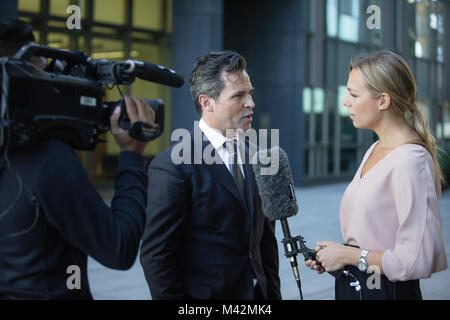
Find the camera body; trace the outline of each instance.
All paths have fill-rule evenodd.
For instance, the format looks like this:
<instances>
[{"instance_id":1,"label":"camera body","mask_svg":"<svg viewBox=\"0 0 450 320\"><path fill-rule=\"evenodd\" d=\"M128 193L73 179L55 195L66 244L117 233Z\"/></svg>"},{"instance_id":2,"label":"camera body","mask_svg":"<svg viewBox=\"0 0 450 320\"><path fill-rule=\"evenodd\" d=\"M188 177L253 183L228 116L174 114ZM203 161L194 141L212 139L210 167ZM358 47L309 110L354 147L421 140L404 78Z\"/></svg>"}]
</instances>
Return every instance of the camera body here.
<instances>
[{"instance_id":1,"label":"camera body","mask_svg":"<svg viewBox=\"0 0 450 320\"><path fill-rule=\"evenodd\" d=\"M132 60L115 62L107 60L93 60L85 54L77 51L67 51L28 43L13 57L0 59L1 96L0 121L0 148L7 146L14 148L28 145L37 140L50 137L61 138L78 150L93 150L100 140L98 136L110 129L110 116L117 105L123 107L119 121L121 128L130 131L130 136L143 141L153 140L162 134L164 125L164 104L162 100L144 100L155 112L155 125L138 122L132 125L129 121L123 101L103 102L105 90L112 84L131 84L137 75L145 80L171 85L167 79L172 80L176 76L177 86L181 83L174 71L161 66L162 74L156 74L160 69L155 69L153 64ZM46 70L41 70L27 60L34 55L53 59ZM138 64L142 66L140 70L134 66Z\"/></svg>"}]
</instances>

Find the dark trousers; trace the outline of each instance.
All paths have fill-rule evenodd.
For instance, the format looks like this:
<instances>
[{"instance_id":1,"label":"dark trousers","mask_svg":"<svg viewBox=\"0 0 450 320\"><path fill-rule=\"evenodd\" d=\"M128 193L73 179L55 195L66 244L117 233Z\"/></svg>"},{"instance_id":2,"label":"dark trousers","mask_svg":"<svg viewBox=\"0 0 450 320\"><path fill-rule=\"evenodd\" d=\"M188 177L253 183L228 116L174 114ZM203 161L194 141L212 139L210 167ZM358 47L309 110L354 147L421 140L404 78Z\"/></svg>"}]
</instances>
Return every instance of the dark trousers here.
<instances>
[{"instance_id":1,"label":"dark trousers","mask_svg":"<svg viewBox=\"0 0 450 320\"><path fill-rule=\"evenodd\" d=\"M358 267L352 266L346 266L344 269L348 270L357 280L362 288L360 292L356 291L354 286L350 285L356 281L352 276L346 276L341 280L336 279L335 286L335 299L338 300L400 300L422 300L422 297L419 284L419 280L402 281L392 282L384 275L377 275L359 271ZM374 277L379 277L379 288L372 286L375 284ZM369 287L367 286L369 277L371 277L369 281Z\"/></svg>"}]
</instances>

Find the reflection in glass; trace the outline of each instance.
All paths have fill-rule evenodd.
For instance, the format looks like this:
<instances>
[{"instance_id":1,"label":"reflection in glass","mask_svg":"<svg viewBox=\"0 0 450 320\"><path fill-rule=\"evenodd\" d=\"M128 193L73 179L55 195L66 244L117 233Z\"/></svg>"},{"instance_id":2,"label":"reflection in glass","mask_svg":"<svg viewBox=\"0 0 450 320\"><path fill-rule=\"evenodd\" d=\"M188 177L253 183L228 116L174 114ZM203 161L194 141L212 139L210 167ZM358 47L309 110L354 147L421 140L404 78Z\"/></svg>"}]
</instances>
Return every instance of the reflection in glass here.
<instances>
[{"instance_id":1,"label":"reflection in glass","mask_svg":"<svg viewBox=\"0 0 450 320\"><path fill-rule=\"evenodd\" d=\"M86 0L80 0L76 1L68 0L50 0L50 2L49 11L50 15L66 17L68 17L70 13L67 13L67 8L71 5L78 5L80 8L81 18L85 19L86 7ZM38 1L31 1L34 2L40 2Z\"/></svg>"},{"instance_id":2,"label":"reflection in glass","mask_svg":"<svg viewBox=\"0 0 450 320\"><path fill-rule=\"evenodd\" d=\"M429 4L427 0L422 2L416 2L416 32L415 53L416 57L421 58L430 58L430 27L433 23L430 20L431 15L429 13Z\"/></svg>"},{"instance_id":3,"label":"reflection in glass","mask_svg":"<svg viewBox=\"0 0 450 320\"><path fill-rule=\"evenodd\" d=\"M328 36L332 37L336 37L337 35L337 26L338 8L338 4L337 0L327 0L327 32Z\"/></svg>"},{"instance_id":4,"label":"reflection in glass","mask_svg":"<svg viewBox=\"0 0 450 320\"><path fill-rule=\"evenodd\" d=\"M309 114L311 112L312 106L312 93L310 88L305 87L303 90L303 111L305 114Z\"/></svg>"},{"instance_id":5,"label":"reflection in glass","mask_svg":"<svg viewBox=\"0 0 450 320\"><path fill-rule=\"evenodd\" d=\"M359 29L360 7L360 0L341 0L341 12L339 18L339 38L346 41L353 42L358 42L359 36Z\"/></svg>"},{"instance_id":6,"label":"reflection in glass","mask_svg":"<svg viewBox=\"0 0 450 320\"><path fill-rule=\"evenodd\" d=\"M315 88L314 91L314 96L313 109L314 113L320 114L323 113L324 109L325 97L324 89L320 88Z\"/></svg>"},{"instance_id":7,"label":"reflection in glass","mask_svg":"<svg viewBox=\"0 0 450 320\"><path fill-rule=\"evenodd\" d=\"M448 139L450 139L450 102L447 101L443 109L443 113L442 117L443 127L442 133L443 131L443 138Z\"/></svg>"},{"instance_id":8,"label":"reflection in glass","mask_svg":"<svg viewBox=\"0 0 450 320\"><path fill-rule=\"evenodd\" d=\"M18 3L18 10L23 11L36 13L39 12L40 8L40 1L33 1L23 0L19 0Z\"/></svg>"},{"instance_id":9,"label":"reflection in glass","mask_svg":"<svg viewBox=\"0 0 450 320\"><path fill-rule=\"evenodd\" d=\"M163 30L163 24L162 7L163 5L162 0L134 0L133 5L133 26L135 27L156 30Z\"/></svg>"},{"instance_id":10,"label":"reflection in glass","mask_svg":"<svg viewBox=\"0 0 450 320\"><path fill-rule=\"evenodd\" d=\"M338 89L338 96L337 100L338 110L339 115L344 117L349 116L348 109L343 105L343 101L347 94L348 94L347 87L345 86L339 86Z\"/></svg>"},{"instance_id":11,"label":"reflection in glass","mask_svg":"<svg viewBox=\"0 0 450 320\"><path fill-rule=\"evenodd\" d=\"M108 23L113 24L125 24L126 20L126 5L125 0L94 0L94 18L96 21Z\"/></svg>"}]
</instances>

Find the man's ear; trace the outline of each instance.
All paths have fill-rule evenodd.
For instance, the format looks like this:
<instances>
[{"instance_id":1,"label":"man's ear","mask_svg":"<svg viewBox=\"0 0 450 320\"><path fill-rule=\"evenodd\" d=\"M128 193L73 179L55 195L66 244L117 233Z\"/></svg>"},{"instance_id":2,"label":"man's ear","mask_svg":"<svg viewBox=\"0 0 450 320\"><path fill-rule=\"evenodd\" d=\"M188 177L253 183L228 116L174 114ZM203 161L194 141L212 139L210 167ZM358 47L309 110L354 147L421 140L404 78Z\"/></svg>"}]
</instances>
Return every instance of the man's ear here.
<instances>
[{"instance_id":1,"label":"man's ear","mask_svg":"<svg viewBox=\"0 0 450 320\"><path fill-rule=\"evenodd\" d=\"M379 99L378 106L378 110L382 111L386 110L390 107L391 103L391 99L390 95L386 93L382 93Z\"/></svg>"},{"instance_id":2,"label":"man's ear","mask_svg":"<svg viewBox=\"0 0 450 320\"><path fill-rule=\"evenodd\" d=\"M205 94L202 94L198 97L198 101L200 105L201 105L204 112L211 112L214 110L213 105L214 103L212 98Z\"/></svg>"}]
</instances>

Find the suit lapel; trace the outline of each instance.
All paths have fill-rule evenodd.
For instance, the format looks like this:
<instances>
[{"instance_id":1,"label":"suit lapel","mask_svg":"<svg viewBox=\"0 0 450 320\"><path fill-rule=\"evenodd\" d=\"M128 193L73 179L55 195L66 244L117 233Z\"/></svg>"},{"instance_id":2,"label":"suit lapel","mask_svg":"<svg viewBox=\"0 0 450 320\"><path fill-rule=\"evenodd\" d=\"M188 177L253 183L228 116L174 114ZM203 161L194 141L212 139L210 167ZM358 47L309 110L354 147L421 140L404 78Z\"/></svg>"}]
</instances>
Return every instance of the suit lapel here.
<instances>
[{"instance_id":1,"label":"suit lapel","mask_svg":"<svg viewBox=\"0 0 450 320\"><path fill-rule=\"evenodd\" d=\"M253 221L254 206L253 201L255 194L255 179L253 170L247 159L246 159L243 166L244 170L248 197L247 199L249 212L250 212L250 222Z\"/></svg>"},{"instance_id":2,"label":"suit lapel","mask_svg":"<svg viewBox=\"0 0 450 320\"><path fill-rule=\"evenodd\" d=\"M248 208L241 195L232 176L224 163L216 164L217 163L211 164L207 164L202 161L202 165L206 168L209 173L221 186L227 190L237 199L243 210L248 212ZM202 152L204 151L207 146L211 145L208 139L207 141L203 141ZM215 157L216 150L212 147L212 156Z\"/></svg>"}]
</instances>

